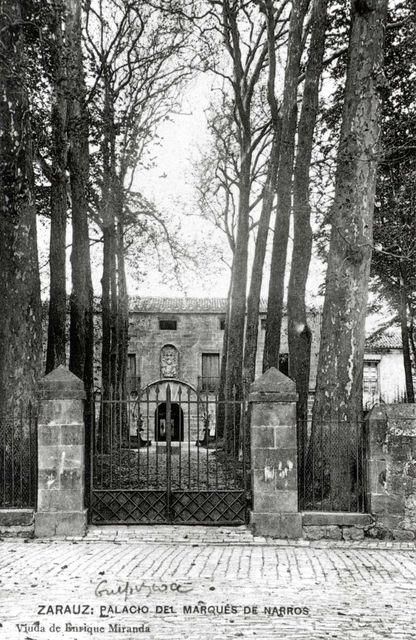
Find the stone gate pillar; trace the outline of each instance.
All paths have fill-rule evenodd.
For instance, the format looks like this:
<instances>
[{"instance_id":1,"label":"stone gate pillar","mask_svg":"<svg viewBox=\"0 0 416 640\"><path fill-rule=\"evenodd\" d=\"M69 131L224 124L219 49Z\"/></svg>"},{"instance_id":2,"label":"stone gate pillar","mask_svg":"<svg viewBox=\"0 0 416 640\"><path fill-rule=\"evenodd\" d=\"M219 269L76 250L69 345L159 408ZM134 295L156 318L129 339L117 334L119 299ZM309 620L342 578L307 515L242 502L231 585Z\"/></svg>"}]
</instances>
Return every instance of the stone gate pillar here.
<instances>
[{"instance_id":1,"label":"stone gate pillar","mask_svg":"<svg viewBox=\"0 0 416 640\"><path fill-rule=\"evenodd\" d=\"M271 536L277 538L300 538L302 534L301 515L298 511L297 431L296 422L296 405L297 397L295 383L275 368L271 368L251 385L249 400L251 407L251 455L253 506L251 514L251 524L256 535Z\"/></svg>"},{"instance_id":2,"label":"stone gate pillar","mask_svg":"<svg viewBox=\"0 0 416 640\"><path fill-rule=\"evenodd\" d=\"M67 536L77 536L85 534L87 523L87 512L84 506L84 464L85 450L83 406L85 397L83 382L65 367L61 365L43 379L41 384L38 429L38 502L35 517L35 537Z\"/></svg>"}]
</instances>

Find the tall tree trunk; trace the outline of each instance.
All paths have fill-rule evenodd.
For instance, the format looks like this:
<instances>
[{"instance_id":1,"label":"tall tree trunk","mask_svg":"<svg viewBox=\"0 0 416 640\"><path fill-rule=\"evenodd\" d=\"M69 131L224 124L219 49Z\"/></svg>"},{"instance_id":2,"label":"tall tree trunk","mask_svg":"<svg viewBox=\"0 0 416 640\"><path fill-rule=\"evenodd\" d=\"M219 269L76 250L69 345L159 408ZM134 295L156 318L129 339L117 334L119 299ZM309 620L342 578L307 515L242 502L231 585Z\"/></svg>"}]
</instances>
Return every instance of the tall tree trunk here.
<instances>
[{"instance_id":1,"label":"tall tree trunk","mask_svg":"<svg viewBox=\"0 0 416 640\"><path fill-rule=\"evenodd\" d=\"M416 342L415 338L416 334L416 330L414 322L414 314L413 309L411 304L409 304L410 323L409 324L409 339L412 353L413 357L413 365L416 370Z\"/></svg>"},{"instance_id":2,"label":"tall tree trunk","mask_svg":"<svg viewBox=\"0 0 416 640\"><path fill-rule=\"evenodd\" d=\"M128 336L129 322L129 303L127 287L125 264L125 253L124 236L125 232L124 221L124 177L122 171L115 175L115 182L114 186L115 192L116 234L117 287L117 300L118 304L117 313L117 384L120 396L124 401L127 396L127 374L128 346L129 340Z\"/></svg>"},{"instance_id":3,"label":"tall tree trunk","mask_svg":"<svg viewBox=\"0 0 416 640\"><path fill-rule=\"evenodd\" d=\"M271 214L275 197L282 128L282 123L278 111L278 105L275 93L276 61L276 46L275 35L276 25L274 13L274 4L272 0L268 0L264 6L266 17L269 65L267 91L267 98L270 109L273 129L273 136L263 197L262 208L259 222L252 268L249 293L247 303L247 314L245 338L244 365L244 377L247 388L255 378L260 300L264 265Z\"/></svg>"},{"instance_id":4,"label":"tall tree trunk","mask_svg":"<svg viewBox=\"0 0 416 640\"><path fill-rule=\"evenodd\" d=\"M410 348L410 338L408 324L408 315L407 311L408 299L406 281L404 270L402 265L400 265L400 274L399 279L400 285L400 317L401 333L403 353L403 361L405 374L406 390L406 400L410 403L415 403L415 398L413 382L412 367Z\"/></svg>"},{"instance_id":5,"label":"tall tree trunk","mask_svg":"<svg viewBox=\"0 0 416 640\"><path fill-rule=\"evenodd\" d=\"M0 429L6 429L7 422L4 416L10 420L19 402L26 403L36 400L37 381L41 371L41 350L40 289L36 234L36 218L33 193L32 141L27 90L25 83L25 71L23 25L20 3L15 0L0 0L0 45L3 53L0 57L0 271L0 297L2 305L0 316Z\"/></svg>"},{"instance_id":6,"label":"tall tree trunk","mask_svg":"<svg viewBox=\"0 0 416 640\"><path fill-rule=\"evenodd\" d=\"M118 266L117 262L118 248L117 249L118 241L115 224L114 221L111 227L111 239L112 267L110 273L110 331L111 339L110 362L110 381L112 392L115 398L118 391L118 305Z\"/></svg>"},{"instance_id":7,"label":"tall tree trunk","mask_svg":"<svg viewBox=\"0 0 416 640\"><path fill-rule=\"evenodd\" d=\"M328 0L317 0L314 5L312 19L312 28L308 59L305 74L301 113L299 119L296 159L294 171L293 196L293 209L294 237L288 293L288 322L289 368L290 376L295 380L298 396L298 468L303 469L307 443L307 427L309 380L310 375L311 331L308 325L305 296L312 249L312 231L310 221L311 210L309 196L310 183L309 178L313 139L319 103L319 84L322 71L326 29Z\"/></svg>"},{"instance_id":8,"label":"tall tree trunk","mask_svg":"<svg viewBox=\"0 0 416 640\"><path fill-rule=\"evenodd\" d=\"M72 251L71 255L72 277L72 289L70 301L70 357L69 364L70 370L83 380L87 391L91 390L93 379L93 295L91 275L86 192L87 188L89 156L88 143L88 123L85 108L85 89L81 40L81 0L68 0L66 28L67 38L68 114L69 132L69 147L68 162L70 174L72 213Z\"/></svg>"},{"instance_id":9,"label":"tall tree trunk","mask_svg":"<svg viewBox=\"0 0 416 640\"><path fill-rule=\"evenodd\" d=\"M113 175L112 163L114 159L114 128L112 104L109 88L109 80L108 71L105 67L103 76L104 82L104 117L103 138L101 148L103 167L101 201L103 233L103 270L101 282L102 288L101 308L102 320L102 342L101 363L102 369L101 374L102 396L103 401L101 417L101 431L103 439L103 449L108 450L111 439L111 402L114 398L114 358L112 358L113 329L112 308L112 301L114 293L114 286L113 281L116 267L115 260L114 238L115 234L114 226Z\"/></svg>"},{"instance_id":10,"label":"tall tree trunk","mask_svg":"<svg viewBox=\"0 0 416 640\"><path fill-rule=\"evenodd\" d=\"M66 363L66 239L67 193L66 173L67 161L67 142L66 119L67 115L65 55L62 30L63 20L63 8L61 0L57 0L53 7L53 20L51 28L54 37L51 58L51 62L53 70L53 83L51 117L52 137L51 164L51 199L50 256L50 282L46 374L59 365Z\"/></svg>"},{"instance_id":11,"label":"tall tree trunk","mask_svg":"<svg viewBox=\"0 0 416 640\"><path fill-rule=\"evenodd\" d=\"M108 83L107 75L105 70L104 75L105 96L104 111L104 124L103 139L101 147L101 151L103 166L101 200L100 207L102 212L103 248L103 270L101 282L102 288L101 308L102 314L102 345L101 362L102 368L101 379L103 398L105 401L110 400L110 376L111 330L111 302L110 279L113 266L112 243L112 214L110 198L110 186L111 182L110 161L109 130L110 126L109 122L110 116L109 112Z\"/></svg>"},{"instance_id":12,"label":"tall tree trunk","mask_svg":"<svg viewBox=\"0 0 416 640\"><path fill-rule=\"evenodd\" d=\"M71 264L72 287L70 299L70 348L69 367L72 372L84 381L86 400L84 416L85 425L86 499L88 495L90 451L93 439L92 432L94 421L93 387L94 345L94 303L91 271L87 198L87 191L89 164L88 119L85 104L86 89L84 80L81 38L81 0L67 0L66 7L67 76L68 90L68 163L70 178L72 221L72 241Z\"/></svg>"},{"instance_id":13,"label":"tall tree trunk","mask_svg":"<svg viewBox=\"0 0 416 640\"><path fill-rule=\"evenodd\" d=\"M107 226L103 226L103 269L101 281L102 292L101 297L101 320L102 334L101 357L101 391L102 403L100 421L100 437L104 440L101 444L103 451L108 451L110 439L109 431L110 427L109 424L110 416L108 403L111 399L110 372L111 330L110 288L110 275L112 266L111 245L111 229Z\"/></svg>"},{"instance_id":14,"label":"tall tree trunk","mask_svg":"<svg viewBox=\"0 0 416 640\"><path fill-rule=\"evenodd\" d=\"M384 82L383 67L383 44L384 26L387 10L387 0L355 0L352 4L352 22L349 45L349 55L337 167L330 242L315 400L313 412L312 443L315 448L315 461L320 450L321 473L330 478L332 504L341 510L348 508L351 483L349 451L350 437L349 425L354 430L362 418L362 376L365 333L364 328L366 312L371 253L374 199L381 112L381 90ZM327 443L328 434L324 429L332 420L332 449Z\"/></svg>"},{"instance_id":15,"label":"tall tree trunk","mask_svg":"<svg viewBox=\"0 0 416 640\"><path fill-rule=\"evenodd\" d=\"M255 246L255 250L251 273L250 287L247 302L247 315L245 337L244 364L244 379L247 389L255 377L258 334L260 300L263 272L271 214L275 195L279 147L279 135L275 134L270 155L265 187Z\"/></svg>"},{"instance_id":16,"label":"tall tree trunk","mask_svg":"<svg viewBox=\"0 0 416 640\"><path fill-rule=\"evenodd\" d=\"M118 385L123 399L126 399L126 391L127 368L128 351L129 305L125 270L124 243L124 230L122 222L118 222L117 263L118 261L118 297L119 301L118 320L119 325L118 362Z\"/></svg>"},{"instance_id":17,"label":"tall tree trunk","mask_svg":"<svg viewBox=\"0 0 416 640\"><path fill-rule=\"evenodd\" d=\"M122 401L121 410L119 413L119 420L121 417L121 427L122 439L125 443L129 436L128 431L128 420L126 403L127 397L127 370L129 338L128 334L129 328L129 301L127 287L125 267L124 226L124 196L122 183L119 180L118 187L118 212L117 235L117 255L118 277L118 385L120 400Z\"/></svg>"},{"instance_id":18,"label":"tall tree trunk","mask_svg":"<svg viewBox=\"0 0 416 640\"><path fill-rule=\"evenodd\" d=\"M244 332L245 324L246 298L248 252L249 220L250 189L251 181L251 142L249 134L244 131L243 136L240 165L239 192L238 223L233 264L227 352L226 387L227 401L242 400L244 394L243 373ZM227 428L227 449L237 454L238 448L239 419L235 425L233 430Z\"/></svg>"},{"instance_id":19,"label":"tall tree trunk","mask_svg":"<svg viewBox=\"0 0 416 640\"><path fill-rule=\"evenodd\" d=\"M263 363L263 371L271 367L279 368L280 339L284 293L284 285L291 204L291 192L295 138L297 118L297 100L298 80L302 50L302 37L303 25L308 5L308 0L293 0L289 29L288 47L282 110L282 129L277 184L277 208L273 242L268 298L267 316Z\"/></svg>"},{"instance_id":20,"label":"tall tree trunk","mask_svg":"<svg viewBox=\"0 0 416 640\"><path fill-rule=\"evenodd\" d=\"M227 360L228 342L229 328L230 306L232 279L232 269L231 267L230 283L227 298L227 307L224 328L223 343L221 359L220 376L218 390L218 412L216 422L216 433L218 438L224 437L225 417L226 413L225 408L225 403L227 398L226 393L226 374Z\"/></svg>"}]
</instances>

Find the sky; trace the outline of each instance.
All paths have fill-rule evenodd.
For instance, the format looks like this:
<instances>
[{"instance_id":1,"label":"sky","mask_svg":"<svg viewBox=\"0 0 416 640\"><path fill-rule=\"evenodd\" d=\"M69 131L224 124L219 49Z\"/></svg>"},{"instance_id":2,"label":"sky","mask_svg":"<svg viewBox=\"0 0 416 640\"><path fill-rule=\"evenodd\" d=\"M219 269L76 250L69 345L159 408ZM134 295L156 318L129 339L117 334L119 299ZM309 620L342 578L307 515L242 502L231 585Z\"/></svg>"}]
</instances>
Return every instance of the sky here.
<instances>
[{"instance_id":1,"label":"sky","mask_svg":"<svg viewBox=\"0 0 416 640\"><path fill-rule=\"evenodd\" d=\"M201 75L188 84L184 93L181 111L172 115L169 121L162 123L158 131L158 142L149 151L154 160L154 167L136 173L134 187L155 204L159 211L163 211L174 225L180 228L180 235L188 245L194 248L202 265L199 270L185 270L179 284L167 273L160 273L155 264L150 264L145 274L138 278L135 271L127 265L128 294L138 296L180 297L185 295L191 297L227 297L230 274L229 266L219 258L222 254L229 264L231 258L225 235L208 222L199 216L195 202L193 171L201 150L208 143L209 137L205 113L210 99L211 85L205 76ZM48 262L49 230L45 221L39 229L39 244L42 281L42 294L45 299L48 294ZM323 302L316 294L324 276L323 265L313 258L309 280L309 304L315 306ZM96 295L100 295L101 259L102 244L91 246L93 284ZM262 296L267 297L270 250L266 258ZM70 274L70 256L71 228L68 224L67 235L67 273ZM250 259L253 254L253 246L250 246ZM71 285L68 280L68 292Z\"/></svg>"},{"instance_id":2,"label":"sky","mask_svg":"<svg viewBox=\"0 0 416 640\"><path fill-rule=\"evenodd\" d=\"M193 170L199 156L199 150L207 144L209 137L205 113L210 97L210 84L204 76L198 76L186 88L180 113L173 114L170 121L164 123L158 132L160 139L157 146L150 151L155 160L155 168L136 173L135 187L156 204L158 209L166 213L180 225L184 241L196 247L205 243L214 245L227 252L226 240L213 225L198 216L195 204L195 191L193 181ZM186 295L193 297L227 297L229 269L218 260L200 274L188 273L185 279ZM168 281L155 270L142 282L129 281L131 290L140 295L149 295L149 289L157 296L184 296L184 290Z\"/></svg>"},{"instance_id":3,"label":"sky","mask_svg":"<svg viewBox=\"0 0 416 640\"><path fill-rule=\"evenodd\" d=\"M209 140L205 110L209 103L211 87L205 76L199 76L188 86L184 96L181 113L173 116L159 131L161 139L152 152L155 158L155 167L137 174L136 187L148 198L156 203L157 207L179 220L184 238L192 244L207 242L219 248L229 257L229 253L225 236L210 223L199 217L194 203L195 193L192 174L194 166L198 159L199 152ZM129 287L132 294L139 295L171 296L210 297L227 297L230 269L218 259L209 263L209 266L198 274L188 272L185 284L185 291L171 282L167 282L161 274L154 270L140 283L129 277ZM314 258L311 267L311 272L309 280L310 304L320 304L320 299L315 299L324 276L322 264ZM262 295L267 298L268 277L266 264ZM270 262L270 252L265 262ZM250 258L254 248L250 247Z\"/></svg>"}]
</instances>

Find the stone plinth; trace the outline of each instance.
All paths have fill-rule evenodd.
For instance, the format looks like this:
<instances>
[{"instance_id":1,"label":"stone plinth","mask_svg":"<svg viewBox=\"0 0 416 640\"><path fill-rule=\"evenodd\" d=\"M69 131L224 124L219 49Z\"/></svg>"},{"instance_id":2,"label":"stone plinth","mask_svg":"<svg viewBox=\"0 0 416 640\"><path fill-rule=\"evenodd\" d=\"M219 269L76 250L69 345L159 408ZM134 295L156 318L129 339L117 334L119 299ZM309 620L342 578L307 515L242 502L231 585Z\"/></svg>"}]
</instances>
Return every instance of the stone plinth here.
<instances>
[{"instance_id":1,"label":"stone plinth","mask_svg":"<svg viewBox=\"0 0 416 640\"><path fill-rule=\"evenodd\" d=\"M35 517L35 537L44 537L68 535L83 535L86 531L87 513L84 507L84 464L85 448L83 407L85 395L83 382L62 365L44 378L41 384L40 401L40 409L38 425L38 502Z\"/></svg>"},{"instance_id":2,"label":"stone plinth","mask_svg":"<svg viewBox=\"0 0 416 640\"><path fill-rule=\"evenodd\" d=\"M367 420L368 444L367 471L368 493L368 511L374 516L380 535L384 534L397 539L414 539L416 535L416 406L412 404L398 404L394 405L382 405L374 408Z\"/></svg>"},{"instance_id":3,"label":"stone plinth","mask_svg":"<svg viewBox=\"0 0 416 640\"><path fill-rule=\"evenodd\" d=\"M251 452L253 505L251 521L255 534L280 538L298 538L302 536L302 528L301 515L298 511L298 487L296 409L297 397L295 383L275 368L271 368L250 386L251 424Z\"/></svg>"}]
</instances>

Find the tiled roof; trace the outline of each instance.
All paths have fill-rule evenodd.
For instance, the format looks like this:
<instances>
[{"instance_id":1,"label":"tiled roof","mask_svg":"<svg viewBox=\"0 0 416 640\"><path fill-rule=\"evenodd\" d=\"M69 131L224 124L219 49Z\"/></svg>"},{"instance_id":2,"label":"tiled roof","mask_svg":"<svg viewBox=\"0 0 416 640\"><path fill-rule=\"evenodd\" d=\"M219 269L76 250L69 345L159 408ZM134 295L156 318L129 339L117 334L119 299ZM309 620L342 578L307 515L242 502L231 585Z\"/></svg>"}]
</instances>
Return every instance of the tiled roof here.
<instances>
[{"instance_id":1,"label":"tiled roof","mask_svg":"<svg viewBox=\"0 0 416 640\"><path fill-rule=\"evenodd\" d=\"M212 313L225 314L227 306L227 298L170 298L148 297L130 297L130 311L145 313ZM265 313L267 308L267 301L263 299L260 304L260 312Z\"/></svg>"},{"instance_id":2,"label":"tiled roof","mask_svg":"<svg viewBox=\"0 0 416 640\"><path fill-rule=\"evenodd\" d=\"M380 329L371 334L366 340L366 349L370 348L375 350L380 349L401 349L402 347L401 332L400 327L395 326L391 327Z\"/></svg>"}]
</instances>

